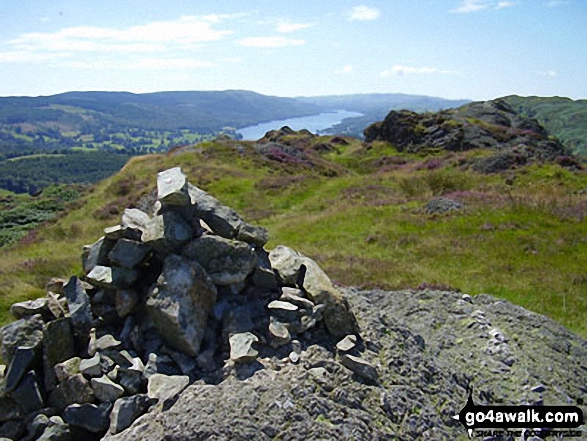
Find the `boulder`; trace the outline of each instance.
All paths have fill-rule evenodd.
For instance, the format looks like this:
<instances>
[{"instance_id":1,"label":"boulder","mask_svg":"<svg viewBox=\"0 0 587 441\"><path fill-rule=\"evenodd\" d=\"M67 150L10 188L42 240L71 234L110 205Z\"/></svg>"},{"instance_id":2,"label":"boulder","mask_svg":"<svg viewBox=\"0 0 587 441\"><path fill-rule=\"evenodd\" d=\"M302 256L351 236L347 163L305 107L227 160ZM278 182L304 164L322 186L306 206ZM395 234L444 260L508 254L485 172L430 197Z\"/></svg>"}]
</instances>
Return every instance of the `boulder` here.
<instances>
[{"instance_id":1,"label":"boulder","mask_svg":"<svg viewBox=\"0 0 587 441\"><path fill-rule=\"evenodd\" d=\"M92 244L84 246L82 256L82 265L85 275L89 274L97 265L109 265L108 254L114 245L114 241L102 237Z\"/></svg>"},{"instance_id":2,"label":"boulder","mask_svg":"<svg viewBox=\"0 0 587 441\"><path fill-rule=\"evenodd\" d=\"M124 212L122 219L122 229L129 229L138 231L143 232L146 230L147 226L150 221L149 215L143 211L139 209L130 209L126 208Z\"/></svg>"},{"instance_id":3,"label":"boulder","mask_svg":"<svg viewBox=\"0 0 587 441\"><path fill-rule=\"evenodd\" d=\"M178 206L183 206L189 204L191 201L188 192L188 180L179 167L175 167L164 171L157 174L157 198L162 204Z\"/></svg>"},{"instance_id":4,"label":"boulder","mask_svg":"<svg viewBox=\"0 0 587 441\"><path fill-rule=\"evenodd\" d=\"M303 263L303 255L288 247L280 245L273 249L268 256L271 266L278 276L283 284L292 286L296 284L301 267Z\"/></svg>"},{"instance_id":5,"label":"boulder","mask_svg":"<svg viewBox=\"0 0 587 441\"><path fill-rule=\"evenodd\" d=\"M268 242L269 238L269 233L267 229L263 227L258 226L254 226L243 221L238 227L238 231L236 235L237 240L243 241L247 243L255 245L258 247L262 247Z\"/></svg>"},{"instance_id":6,"label":"boulder","mask_svg":"<svg viewBox=\"0 0 587 441\"><path fill-rule=\"evenodd\" d=\"M114 265L126 268L134 268L141 265L149 256L152 247L144 243L123 238L117 241L115 245L108 255L110 262Z\"/></svg>"},{"instance_id":7,"label":"boulder","mask_svg":"<svg viewBox=\"0 0 587 441\"><path fill-rule=\"evenodd\" d=\"M59 383L50 394L49 399L49 404L63 411L68 406L76 403L81 404L93 402L94 398L93 391L88 381L84 378L82 374L76 374Z\"/></svg>"},{"instance_id":8,"label":"boulder","mask_svg":"<svg viewBox=\"0 0 587 441\"><path fill-rule=\"evenodd\" d=\"M15 353L6 372L4 388L5 391L11 391L16 388L25 374L32 369L38 356L36 348L31 348L21 346L17 348Z\"/></svg>"},{"instance_id":9,"label":"boulder","mask_svg":"<svg viewBox=\"0 0 587 441\"><path fill-rule=\"evenodd\" d=\"M231 239L237 236L239 227L243 221L241 217L233 210L225 206L212 196L195 186L188 184L188 190L192 204L196 204L196 215L200 218L209 226L214 233L224 238Z\"/></svg>"},{"instance_id":10,"label":"boulder","mask_svg":"<svg viewBox=\"0 0 587 441\"><path fill-rule=\"evenodd\" d=\"M124 394L124 390L123 387L113 382L109 377L104 375L104 376L97 378L91 378L91 385L94 395L99 401L104 402L114 402Z\"/></svg>"},{"instance_id":11,"label":"boulder","mask_svg":"<svg viewBox=\"0 0 587 441\"><path fill-rule=\"evenodd\" d=\"M131 287L138 280L139 273L134 269L115 267L102 266L98 265L93 268L87 275L88 282L94 286L109 289L122 289Z\"/></svg>"},{"instance_id":12,"label":"boulder","mask_svg":"<svg viewBox=\"0 0 587 441\"><path fill-rule=\"evenodd\" d=\"M43 339L43 329L44 323L40 315L35 315L24 318L18 320L0 328L0 336L2 345L1 350L2 358L5 363L9 365L18 347L20 346L32 348L39 347Z\"/></svg>"},{"instance_id":13,"label":"boulder","mask_svg":"<svg viewBox=\"0 0 587 441\"><path fill-rule=\"evenodd\" d=\"M158 253L164 255L177 251L192 238L193 231L190 226L179 213L172 211L168 211L152 218L147 225L142 235L142 241L151 246Z\"/></svg>"},{"instance_id":14,"label":"boulder","mask_svg":"<svg viewBox=\"0 0 587 441\"><path fill-rule=\"evenodd\" d=\"M67 300L69 313L73 327L78 335L85 337L92 326L93 320L90 299L82 285L81 281L76 277L74 275L64 287L64 293Z\"/></svg>"},{"instance_id":15,"label":"boulder","mask_svg":"<svg viewBox=\"0 0 587 441\"><path fill-rule=\"evenodd\" d=\"M115 338L110 334L106 334L96 339L93 333L88 346L88 355L93 356L99 351L103 351L116 348L120 346L122 342Z\"/></svg>"},{"instance_id":16,"label":"boulder","mask_svg":"<svg viewBox=\"0 0 587 441\"><path fill-rule=\"evenodd\" d=\"M11 398L18 404L25 414L31 413L43 408L44 406L44 399L41 391L42 389L35 371L29 371L21 380L18 386L11 394Z\"/></svg>"},{"instance_id":17,"label":"boulder","mask_svg":"<svg viewBox=\"0 0 587 441\"><path fill-rule=\"evenodd\" d=\"M218 285L229 285L243 282L255 267L257 259L256 253L247 243L223 238L218 236L205 235L187 244L182 254L189 258L197 260L207 272L213 282Z\"/></svg>"},{"instance_id":18,"label":"boulder","mask_svg":"<svg viewBox=\"0 0 587 441\"><path fill-rule=\"evenodd\" d=\"M10 312L15 319L20 319L29 316L33 315L38 314L42 315L45 319L49 318L50 311L48 307L48 298L38 298L38 299L15 303L10 308Z\"/></svg>"},{"instance_id":19,"label":"boulder","mask_svg":"<svg viewBox=\"0 0 587 441\"><path fill-rule=\"evenodd\" d=\"M162 273L157 282L150 290L146 304L146 308L156 327L166 343L178 350L192 356L197 355L206 327L207 319L216 301L216 288L202 267L196 262L188 260L178 255L170 255L165 260Z\"/></svg>"},{"instance_id":20,"label":"boulder","mask_svg":"<svg viewBox=\"0 0 587 441\"><path fill-rule=\"evenodd\" d=\"M63 415L64 421L73 426L79 427L93 433L105 433L109 426L109 418L110 406L106 405L97 406L93 404L74 404L69 406L64 410Z\"/></svg>"},{"instance_id":21,"label":"boulder","mask_svg":"<svg viewBox=\"0 0 587 441\"><path fill-rule=\"evenodd\" d=\"M64 317L66 313L67 301L65 298L60 297L60 295L52 292L47 292L47 306L51 314L51 319L57 318Z\"/></svg>"},{"instance_id":22,"label":"boulder","mask_svg":"<svg viewBox=\"0 0 587 441\"><path fill-rule=\"evenodd\" d=\"M47 323L44 331L43 348L44 382L47 390L51 390L57 383L57 378L54 371L54 366L59 363L69 359L75 356L75 344L72 331L72 319L68 317L64 317Z\"/></svg>"}]
</instances>

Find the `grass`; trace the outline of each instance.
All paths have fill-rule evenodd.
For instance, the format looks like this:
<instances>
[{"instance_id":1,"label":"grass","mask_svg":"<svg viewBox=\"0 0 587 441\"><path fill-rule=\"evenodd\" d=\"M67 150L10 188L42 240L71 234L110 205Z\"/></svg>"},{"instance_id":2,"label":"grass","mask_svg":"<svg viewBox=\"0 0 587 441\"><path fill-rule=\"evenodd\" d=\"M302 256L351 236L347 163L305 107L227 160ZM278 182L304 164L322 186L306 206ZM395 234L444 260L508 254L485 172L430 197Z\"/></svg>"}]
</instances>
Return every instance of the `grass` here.
<instances>
[{"instance_id":1,"label":"grass","mask_svg":"<svg viewBox=\"0 0 587 441\"><path fill-rule=\"evenodd\" d=\"M322 154L320 159L343 169L335 176L322 173L324 169L301 164L282 164L262 158L247 142L206 142L184 152L133 158L119 174L100 183L83 200L83 204L50 226L40 229L34 242L15 246L7 250L0 260L0 322L9 321L7 310L11 302L43 295L43 287L49 277L79 274L81 245L97 240L104 227L118 223L120 214L109 214L102 219L92 219L92 213L115 207L119 212L155 187L157 171L180 165L192 182L243 214L246 219L268 227L271 234L268 250L283 243L313 257L337 283L362 287L391 289L439 286L451 287L470 294L488 293L549 316L587 338L587 276L582 263L587 259L587 225L582 221L587 214L587 173L566 171L557 165L532 166L516 171L513 182L504 183L513 174L486 176L461 169L462 158L477 152L433 156L439 160L430 167L430 157L400 154L388 145L376 145L368 149L357 141ZM443 215L427 215L422 207L432 198L440 195L453 198L464 204L464 209ZM397 168L375 165L378 157L396 158Z\"/></svg>"}]
</instances>

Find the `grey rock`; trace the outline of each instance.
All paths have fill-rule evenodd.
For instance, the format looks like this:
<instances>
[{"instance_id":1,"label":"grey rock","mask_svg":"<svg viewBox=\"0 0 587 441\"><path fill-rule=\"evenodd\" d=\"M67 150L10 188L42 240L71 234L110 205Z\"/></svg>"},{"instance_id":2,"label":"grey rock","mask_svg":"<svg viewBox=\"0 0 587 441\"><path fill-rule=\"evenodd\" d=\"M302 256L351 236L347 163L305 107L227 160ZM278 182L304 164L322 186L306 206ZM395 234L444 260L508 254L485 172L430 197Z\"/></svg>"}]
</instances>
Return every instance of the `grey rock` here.
<instances>
[{"instance_id":1,"label":"grey rock","mask_svg":"<svg viewBox=\"0 0 587 441\"><path fill-rule=\"evenodd\" d=\"M197 366L197 364L194 357L188 356L180 352L169 350L166 351L178 367L183 374L188 375L194 371Z\"/></svg>"},{"instance_id":2,"label":"grey rock","mask_svg":"<svg viewBox=\"0 0 587 441\"><path fill-rule=\"evenodd\" d=\"M289 322L294 320L299 317L299 307L291 303L279 300L274 300L268 304L268 309L270 314L275 317Z\"/></svg>"},{"instance_id":3,"label":"grey rock","mask_svg":"<svg viewBox=\"0 0 587 441\"><path fill-rule=\"evenodd\" d=\"M243 282L255 267L257 259L256 253L247 243L223 238L218 236L204 235L188 244L182 252L188 258L197 260L200 265L205 269L214 283L218 285L226 285L237 284Z\"/></svg>"},{"instance_id":4,"label":"grey rock","mask_svg":"<svg viewBox=\"0 0 587 441\"><path fill-rule=\"evenodd\" d=\"M12 391L17 387L25 373L26 373L33 368L34 361L38 358L37 350L34 348L29 348L21 346L17 348L13 358L6 372L4 388L5 391Z\"/></svg>"},{"instance_id":5,"label":"grey rock","mask_svg":"<svg viewBox=\"0 0 587 441\"><path fill-rule=\"evenodd\" d=\"M337 343L336 347L339 351L344 352L348 352L352 350L356 345L357 341L357 337L354 335L348 335L345 337Z\"/></svg>"},{"instance_id":6,"label":"grey rock","mask_svg":"<svg viewBox=\"0 0 587 441\"><path fill-rule=\"evenodd\" d=\"M177 251L192 238L193 231L190 225L185 221L181 215L173 211L167 211L160 215L156 216L151 219L142 235L143 242L152 246L156 252L165 255Z\"/></svg>"},{"instance_id":7,"label":"grey rock","mask_svg":"<svg viewBox=\"0 0 587 441\"><path fill-rule=\"evenodd\" d=\"M188 355L193 356L197 354L205 331L208 316L211 311L216 300L217 293L214 285L202 267L196 262L192 262L178 255L171 255L165 259L162 273L156 285L150 290L146 304L147 310L159 332L168 345Z\"/></svg>"},{"instance_id":8,"label":"grey rock","mask_svg":"<svg viewBox=\"0 0 587 441\"><path fill-rule=\"evenodd\" d=\"M120 398L114 403L114 406L110 415L110 424L108 433L112 434L116 434L126 429L141 415L145 413L152 404L152 400L146 395L134 395L136 396Z\"/></svg>"},{"instance_id":9,"label":"grey rock","mask_svg":"<svg viewBox=\"0 0 587 441\"><path fill-rule=\"evenodd\" d=\"M91 378L91 386L94 394L97 399L102 402L114 402L124 394L124 388L121 386L113 382L111 379L104 375L104 376L97 378Z\"/></svg>"},{"instance_id":10,"label":"grey rock","mask_svg":"<svg viewBox=\"0 0 587 441\"><path fill-rule=\"evenodd\" d=\"M304 263L303 256L294 250L288 247L280 245L275 248L270 252L268 257L272 268L278 275L283 284L290 285L296 285L302 263Z\"/></svg>"},{"instance_id":11,"label":"grey rock","mask_svg":"<svg viewBox=\"0 0 587 441\"><path fill-rule=\"evenodd\" d=\"M59 383L49 396L49 404L63 411L68 406L76 403L80 404L91 403L94 399L93 391L88 380L85 379L82 374L76 374Z\"/></svg>"},{"instance_id":12,"label":"grey rock","mask_svg":"<svg viewBox=\"0 0 587 441\"><path fill-rule=\"evenodd\" d=\"M378 382L378 374L376 369L373 365L360 358L348 354L343 356L341 360L341 364L349 369L359 376L367 380L374 382Z\"/></svg>"},{"instance_id":13,"label":"grey rock","mask_svg":"<svg viewBox=\"0 0 587 441\"><path fill-rule=\"evenodd\" d=\"M263 248L257 248L255 251L257 255L257 263L252 275L251 276L251 282L254 286L271 291L277 290L279 287L277 280L277 278L269 260L268 254Z\"/></svg>"},{"instance_id":14,"label":"grey rock","mask_svg":"<svg viewBox=\"0 0 587 441\"><path fill-rule=\"evenodd\" d=\"M324 318L324 322L330 334L339 338L347 334L355 334L359 333L359 327L356 319L346 299L341 297L338 298L334 297L327 304L323 311Z\"/></svg>"},{"instance_id":15,"label":"grey rock","mask_svg":"<svg viewBox=\"0 0 587 441\"><path fill-rule=\"evenodd\" d=\"M93 404L74 404L64 409L63 416L64 421L73 426L81 427L81 428L93 433L105 433L109 427L109 406L97 406Z\"/></svg>"},{"instance_id":16,"label":"grey rock","mask_svg":"<svg viewBox=\"0 0 587 441\"><path fill-rule=\"evenodd\" d=\"M43 329L44 323L40 315L34 315L13 322L0 328L2 358L5 363L9 365L16 351L19 346L28 347L39 347L43 339Z\"/></svg>"},{"instance_id":17,"label":"grey rock","mask_svg":"<svg viewBox=\"0 0 587 441\"><path fill-rule=\"evenodd\" d=\"M181 373L173 361L169 356L154 353L150 353L149 355L147 364L143 373L144 377L148 379L152 375L157 373L169 375L175 375Z\"/></svg>"},{"instance_id":18,"label":"grey rock","mask_svg":"<svg viewBox=\"0 0 587 441\"><path fill-rule=\"evenodd\" d=\"M59 363L69 359L75 356L75 344L72 329L72 318L65 317L48 322L44 330L43 347L44 381L46 390L51 390L57 383L57 378L54 370L54 366Z\"/></svg>"},{"instance_id":19,"label":"grey rock","mask_svg":"<svg viewBox=\"0 0 587 441\"><path fill-rule=\"evenodd\" d=\"M117 373L116 382L122 386L128 395L134 395L146 392L146 379L143 375L142 371L135 370L130 368L119 368Z\"/></svg>"},{"instance_id":20,"label":"grey rock","mask_svg":"<svg viewBox=\"0 0 587 441\"><path fill-rule=\"evenodd\" d=\"M44 401L37 375L33 370L24 375L17 388L11 393L11 397L16 401L25 414L28 414L36 411L44 407Z\"/></svg>"},{"instance_id":21,"label":"grey rock","mask_svg":"<svg viewBox=\"0 0 587 441\"><path fill-rule=\"evenodd\" d=\"M425 207L426 214L439 214L446 213L452 211L456 211L462 209L463 205L460 203L451 199L443 197L439 197L441 198L436 198L428 202Z\"/></svg>"},{"instance_id":22,"label":"grey rock","mask_svg":"<svg viewBox=\"0 0 587 441\"><path fill-rule=\"evenodd\" d=\"M88 355L93 356L98 352L102 352L109 349L113 349L118 347L121 345L121 341L118 340L110 334L106 334L96 339L95 336L95 332L91 336L90 341L88 347Z\"/></svg>"},{"instance_id":23,"label":"grey rock","mask_svg":"<svg viewBox=\"0 0 587 441\"><path fill-rule=\"evenodd\" d=\"M222 237L229 239L236 238L239 227L243 220L235 211L225 206L212 196L200 189L190 184L189 183L188 190L192 204L196 204L196 210L197 216L203 220L212 230L213 232Z\"/></svg>"},{"instance_id":24,"label":"grey rock","mask_svg":"<svg viewBox=\"0 0 587 441\"><path fill-rule=\"evenodd\" d=\"M82 361L80 357L73 357L69 359L55 365L54 370L57 380L61 382L72 376L80 373L80 365Z\"/></svg>"},{"instance_id":25,"label":"grey rock","mask_svg":"<svg viewBox=\"0 0 587 441\"><path fill-rule=\"evenodd\" d=\"M263 247L267 243L269 239L269 233L267 229L263 227L251 225L243 221L238 227L238 231L236 236L237 240L245 242L251 244L253 244L259 247Z\"/></svg>"},{"instance_id":26,"label":"grey rock","mask_svg":"<svg viewBox=\"0 0 587 441\"><path fill-rule=\"evenodd\" d=\"M178 166L164 171L157 174L157 199L163 204L179 206L183 206L191 202L188 192L188 183L187 178Z\"/></svg>"},{"instance_id":27,"label":"grey rock","mask_svg":"<svg viewBox=\"0 0 587 441\"><path fill-rule=\"evenodd\" d=\"M130 290L118 290L116 293L116 297L115 304L117 313L120 318L124 318L125 317L133 312L139 300L139 294L134 290Z\"/></svg>"},{"instance_id":28,"label":"grey rock","mask_svg":"<svg viewBox=\"0 0 587 441\"><path fill-rule=\"evenodd\" d=\"M140 242L127 239L119 239L108 255L110 262L114 265L126 268L134 268L140 266L148 258L152 248L148 245Z\"/></svg>"},{"instance_id":29,"label":"grey rock","mask_svg":"<svg viewBox=\"0 0 587 441\"><path fill-rule=\"evenodd\" d=\"M230 346L230 356L231 360L237 363L247 363L255 360L258 355L258 351L253 348L253 344L259 341L255 335L249 332L241 333L232 335L229 340Z\"/></svg>"},{"instance_id":30,"label":"grey rock","mask_svg":"<svg viewBox=\"0 0 587 441\"><path fill-rule=\"evenodd\" d=\"M291 336L288 329L284 324L277 320L272 317L270 321L269 327L269 331L271 338L271 342L273 346L278 347L286 344L291 341Z\"/></svg>"},{"instance_id":31,"label":"grey rock","mask_svg":"<svg viewBox=\"0 0 587 441\"><path fill-rule=\"evenodd\" d=\"M189 383L189 377L186 375L181 375L171 376L160 374L154 374L148 379L147 394L149 398L157 399L162 402L174 397L186 388Z\"/></svg>"},{"instance_id":32,"label":"grey rock","mask_svg":"<svg viewBox=\"0 0 587 441\"><path fill-rule=\"evenodd\" d=\"M48 308L48 302L47 298L38 298L38 299L15 303L10 308L10 312L15 319L20 319L29 316L37 314L47 317L47 313L50 312Z\"/></svg>"},{"instance_id":33,"label":"grey rock","mask_svg":"<svg viewBox=\"0 0 587 441\"><path fill-rule=\"evenodd\" d=\"M51 319L63 317L65 316L67 307L67 300L58 294L51 292L47 292L47 306L52 315Z\"/></svg>"},{"instance_id":34,"label":"grey rock","mask_svg":"<svg viewBox=\"0 0 587 441\"><path fill-rule=\"evenodd\" d=\"M90 377L98 377L102 375L102 365L100 355L98 352L92 358L88 359L84 359L80 361L79 366L79 371L83 374Z\"/></svg>"},{"instance_id":35,"label":"grey rock","mask_svg":"<svg viewBox=\"0 0 587 441\"><path fill-rule=\"evenodd\" d=\"M122 217L122 227L137 230L143 232L146 230L147 226L151 219L148 214L141 210L137 209L125 209L124 213Z\"/></svg>"},{"instance_id":36,"label":"grey rock","mask_svg":"<svg viewBox=\"0 0 587 441\"><path fill-rule=\"evenodd\" d=\"M81 433L75 431L69 424L62 423L60 424L49 425L44 431L37 441L79 441Z\"/></svg>"},{"instance_id":37,"label":"grey rock","mask_svg":"<svg viewBox=\"0 0 587 441\"><path fill-rule=\"evenodd\" d=\"M297 352L293 351L291 351L288 357L291 362L295 364L299 362L300 356Z\"/></svg>"},{"instance_id":38,"label":"grey rock","mask_svg":"<svg viewBox=\"0 0 587 441\"><path fill-rule=\"evenodd\" d=\"M90 299L88 295L83 287L81 282L78 278L73 276L64 287L64 293L67 300L68 308L73 327L79 334L84 335L91 329L93 321L93 317L91 308Z\"/></svg>"},{"instance_id":39,"label":"grey rock","mask_svg":"<svg viewBox=\"0 0 587 441\"><path fill-rule=\"evenodd\" d=\"M302 291L298 289L289 287L282 287L282 294L279 300L283 301L288 302L297 306L302 309L308 309L311 311L315 306L313 302L304 297L304 295Z\"/></svg>"},{"instance_id":40,"label":"grey rock","mask_svg":"<svg viewBox=\"0 0 587 441\"><path fill-rule=\"evenodd\" d=\"M137 280L139 275L137 270L117 267L111 267L96 265L87 275L87 280L94 286L109 289L122 289L131 287Z\"/></svg>"},{"instance_id":41,"label":"grey rock","mask_svg":"<svg viewBox=\"0 0 587 441\"><path fill-rule=\"evenodd\" d=\"M84 246L82 256L82 265L85 275L89 274L96 266L100 265L104 266L109 264L108 254L114 245L114 241L102 237L92 244Z\"/></svg>"}]
</instances>

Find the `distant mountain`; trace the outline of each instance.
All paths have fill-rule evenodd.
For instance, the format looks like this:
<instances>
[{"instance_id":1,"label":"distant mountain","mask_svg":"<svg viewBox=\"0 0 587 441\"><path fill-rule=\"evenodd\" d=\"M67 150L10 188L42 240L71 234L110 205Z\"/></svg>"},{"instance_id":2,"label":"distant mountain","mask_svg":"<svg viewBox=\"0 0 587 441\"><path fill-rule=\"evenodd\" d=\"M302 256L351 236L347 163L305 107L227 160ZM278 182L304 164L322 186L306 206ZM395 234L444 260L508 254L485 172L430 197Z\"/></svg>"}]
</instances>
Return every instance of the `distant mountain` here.
<instances>
[{"instance_id":1,"label":"distant mountain","mask_svg":"<svg viewBox=\"0 0 587 441\"><path fill-rule=\"evenodd\" d=\"M361 138L365 127L383 119L392 110L409 110L417 112L436 111L457 107L472 101L469 100L451 100L442 98L419 95L401 94L353 94L351 95L339 95L308 97L298 97L300 101L333 110L345 110L363 113L361 117L345 119L342 123L327 132L347 135Z\"/></svg>"},{"instance_id":2,"label":"distant mountain","mask_svg":"<svg viewBox=\"0 0 587 441\"><path fill-rule=\"evenodd\" d=\"M528 117L537 119L549 132L557 137L567 147L571 149L575 154L587 155L587 100L574 100L562 97L522 97L513 95L502 98L506 102L522 115Z\"/></svg>"}]
</instances>

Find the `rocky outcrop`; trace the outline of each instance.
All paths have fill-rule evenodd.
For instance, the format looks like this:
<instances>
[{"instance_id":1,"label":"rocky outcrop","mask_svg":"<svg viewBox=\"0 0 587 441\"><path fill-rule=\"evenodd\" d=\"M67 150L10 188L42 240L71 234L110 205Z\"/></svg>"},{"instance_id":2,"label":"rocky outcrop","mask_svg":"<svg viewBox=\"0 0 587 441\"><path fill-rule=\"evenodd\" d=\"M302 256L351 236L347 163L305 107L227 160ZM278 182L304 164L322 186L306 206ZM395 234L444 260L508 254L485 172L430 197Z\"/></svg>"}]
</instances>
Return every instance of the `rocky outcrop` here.
<instances>
[{"instance_id":1,"label":"rocky outcrop","mask_svg":"<svg viewBox=\"0 0 587 441\"><path fill-rule=\"evenodd\" d=\"M107 228L101 238L84 249L81 257L85 276L47 285L53 290L44 298L15 304L11 309L17 321L0 329L4 365L0 371L0 409L9 409L0 420L0 435L18 439L93 439L123 431L158 402L163 409L191 382L217 383L232 377L245 378L262 367L261 358L287 358L292 363L300 362L299 350L306 340L314 339L326 347L331 346L342 336L359 334L357 323L348 303L315 261L283 245L270 252L263 248L268 240L268 230L247 223L235 212L202 190L190 184L178 167L159 173L157 181L157 199L151 215L135 208L126 210L120 225ZM280 260L274 257L284 250L295 258Z\"/></svg>"},{"instance_id":2,"label":"rocky outcrop","mask_svg":"<svg viewBox=\"0 0 587 441\"><path fill-rule=\"evenodd\" d=\"M444 150L457 152L475 149L489 149L497 152L474 161L473 166L478 171L490 173L516 167L537 161L553 161L560 157L566 157L571 154L559 141L548 136L547 131L535 120L522 117L502 100L470 103L457 109L446 110L435 113L417 113L405 110L391 111L383 121L373 124L365 129L364 134L367 142L378 140L390 142L401 151L414 152L422 152Z\"/></svg>"},{"instance_id":3,"label":"rocky outcrop","mask_svg":"<svg viewBox=\"0 0 587 441\"><path fill-rule=\"evenodd\" d=\"M246 439L255 440L284 439L290 440L339 439L372 440L455 440L468 438L465 429L451 417L465 406L469 387L473 389L475 403L481 405L579 405L585 413L587 342L547 318L487 295L469 296L461 293L429 290L388 292L347 289L345 295L356 314L362 332L354 347L345 352L323 346L318 338L300 341L298 364L294 364L287 358L258 357L259 366L243 381L236 376L230 376L215 386L198 380L183 392L176 403L167 411L155 410L138 420L126 432L106 438L111 441L200 440ZM587 435L587 426L580 429L583 440Z\"/></svg>"}]
</instances>

